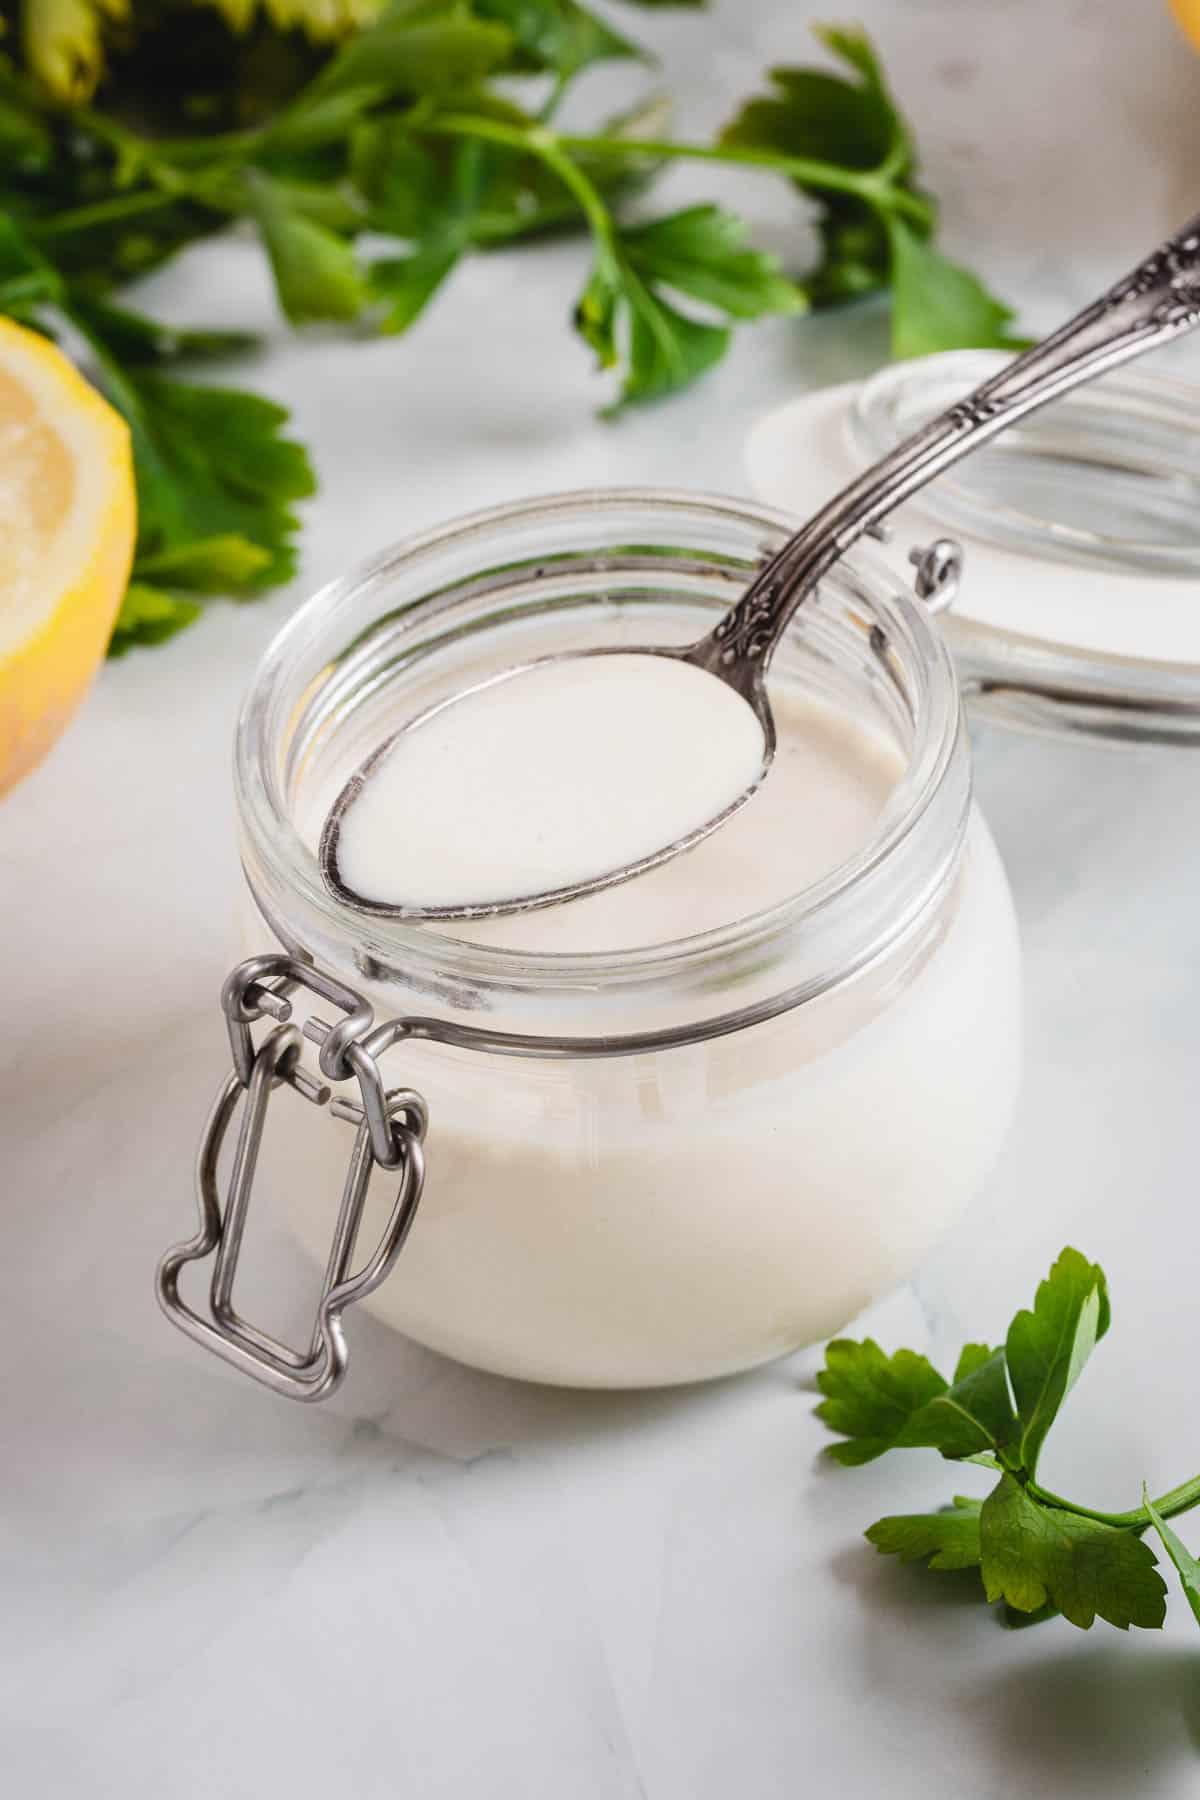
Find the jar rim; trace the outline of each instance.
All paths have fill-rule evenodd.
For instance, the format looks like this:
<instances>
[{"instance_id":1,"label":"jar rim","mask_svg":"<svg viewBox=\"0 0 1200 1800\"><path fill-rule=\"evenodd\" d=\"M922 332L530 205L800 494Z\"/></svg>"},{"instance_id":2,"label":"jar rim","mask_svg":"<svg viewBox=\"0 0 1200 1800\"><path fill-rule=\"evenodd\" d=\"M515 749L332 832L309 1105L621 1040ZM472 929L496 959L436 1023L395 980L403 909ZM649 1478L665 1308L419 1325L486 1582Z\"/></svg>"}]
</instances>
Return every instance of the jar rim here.
<instances>
[{"instance_id":1,"label":"jar rim","mask_svg":"<svg viewBox=\"0 0 1200 1800\"><path fill-rule=\"evenodd\" d=\"M826 578L851 594L878 627L904 643L921 679L909 759L876 829L856 853L820 879L780 902L705 932L631 949L571 952L515 949L456 938L450 932L360 913L326 890L315 855L290 814L271 741L293 721L312 688L334 666L328 654L306 681L304 670L330 629L342 629L347 643L363 635L365 615L403 571L449 547L482 543L510 528L585 516L591 520L636 509L659 514L676 528L671 544L686 544L686 520L706 520L781 539L795 528L787 514L755 502L714 494L662 488L613 487L539 495L459 516L401 540L315 591L279 630L262 657L241 707L235 739L235 782L251 891L272 928L283 938L277 896L285 896L310 929L295 935L304 948L310 935L351 948L356 960L444 981L449 978L505 994L551 990L614 990L678 975L693 980L738 955L762 956L766 947L815 928L900 857L945 791L953 768L962 776L940 838L943 862L958 855L970 800L970 779L957 682L949 652L931 619L882 560L862 546ZM406 620L437 604L428 594L405 605ZM912 924L912 908L895 920L895 937Z\"/></svg>"}]
</instances>

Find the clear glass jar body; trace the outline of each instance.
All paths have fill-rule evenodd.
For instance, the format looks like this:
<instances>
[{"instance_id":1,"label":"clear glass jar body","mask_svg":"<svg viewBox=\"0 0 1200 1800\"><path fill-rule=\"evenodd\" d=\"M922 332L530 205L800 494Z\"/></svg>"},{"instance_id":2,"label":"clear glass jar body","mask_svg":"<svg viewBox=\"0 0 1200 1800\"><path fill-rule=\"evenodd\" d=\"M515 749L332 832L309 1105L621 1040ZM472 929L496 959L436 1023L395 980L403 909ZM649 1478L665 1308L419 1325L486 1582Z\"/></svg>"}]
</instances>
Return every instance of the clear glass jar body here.
<instances>
[{"instance_id":1,"label":"clear glass jar body","mask_svg":"<svg viewBox=\"0 0 1200 1800\"><path fill-rule=\"evenodd\" d=\"M885 728L902 753L906 771L863 853L782 904L694 937L615 953L516 952L349 912L321 887L313 847L325 807L352 768L397 717L493 668L582 643L685 642L701 634L785 527L778 517L731 502L661 494L563 496L466 520L407 545L313 599L274 644L239 726L237 776L247 882L246 952L281 943L361 989L381 1017L419 1018L422 1028L387 1055L388 1083L418 1088L429 1105L426 1190L416 1225L393 1274L369 1303L380 1316L431 1347L507 1375L578 1385L621 1386L679 1382L726 1374L827 1335L907 1274L976 1190L1003 1137L1015 1099L1020 1057L1020 966L1011 901L995 847L971 800L969 760L950 660L922 612L869 560L839 569L790 631L775 667ZM347 1153L346 1126L301 1106L289 1146L289 1209L300 1237L322 1259Z\"/></svg>"}]
</instances>

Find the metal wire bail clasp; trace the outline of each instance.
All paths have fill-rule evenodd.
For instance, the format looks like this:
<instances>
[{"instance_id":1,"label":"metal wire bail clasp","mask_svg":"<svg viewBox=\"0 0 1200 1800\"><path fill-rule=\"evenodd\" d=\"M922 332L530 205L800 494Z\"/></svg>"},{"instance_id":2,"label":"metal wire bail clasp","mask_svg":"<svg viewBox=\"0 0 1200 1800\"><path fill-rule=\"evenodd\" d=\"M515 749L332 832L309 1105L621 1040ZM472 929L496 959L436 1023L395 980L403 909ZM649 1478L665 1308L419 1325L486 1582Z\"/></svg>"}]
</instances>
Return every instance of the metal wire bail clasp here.
<instances>
[{"instance_id":1,"label":"metal wire bail clasp","mask_svg":"<svg viewBox=\"0 0 1200 1800\"><path fill-rule=\"evenodd\" d=\"M409 1089L385 1090L376 1059L362 1042L373 1026L373 1010L356 991L295 958L276 954L249 959L232 972L222 991L234 1067L219 1090L204 1131L195 1169L200 1226L194 1238L166 1252L155 1281L160 1306L175 1325L230 1364L287 1397L308 1401L324 1400L342 1382L349 1358L341 1318L346 1307L373 1291L389 1274L413 1224L423 1188L426 1109L421 1096ZM299 1065L302 1032L293 1024L289 991L304 988L338 1007L345 1017L333 1028L314 1017L306 1021L302 1034L321 1045L321 1071L332 1081L355 1077L361 1102L337 1097L329 1112L357 1126L311 1339L305 1351L294 1350L242 1318L233 1305L233 1285L269 1102L280 1085L288 1085L314 1105L325 1105L331 1091ZM400 1182L387 1224L374 1251L357 1272L350 1272L371 1174L377 1163L397 1172ZM185 1264L214 1256L207 1317L196 1311L179 1296L179 1276ZM219 1190L217 1160L243 1095L241 1120L223 1208ZM250 1026L266 1015L277 1022L256 1050Z\"/></svg>"}]
</instances>

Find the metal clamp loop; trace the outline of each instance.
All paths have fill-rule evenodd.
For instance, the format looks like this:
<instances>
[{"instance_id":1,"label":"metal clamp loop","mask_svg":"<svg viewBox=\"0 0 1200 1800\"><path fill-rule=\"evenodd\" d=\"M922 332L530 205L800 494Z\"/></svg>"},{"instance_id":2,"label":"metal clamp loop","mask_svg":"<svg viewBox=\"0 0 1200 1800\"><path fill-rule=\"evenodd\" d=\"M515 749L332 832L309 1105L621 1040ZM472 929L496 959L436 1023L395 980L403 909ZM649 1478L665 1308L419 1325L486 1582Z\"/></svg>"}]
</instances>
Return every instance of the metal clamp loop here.
<instances>
[{"instance_id":1,"label":"metal clamp loop","mask_svg":"<svg viewBox=\"0 0 1200 1800\"><path fill-rule=\"evenodd\" d=\"M193 1238L167 1252L159 1267L155 1290L164 1313L183 1331L235 1367L287 1397L316 1402L332 1393L344 1377L349 1357L341 1319L345 1308L372 1292L389 1274L413 1224L423 1188L427 1110L422 1096L410 1089L385 1090L376 1059L358 1040L373 1026L373 1009L351 989L307 965L282 955L251 958L232 973L221 992L235 1065L219 1090L204 1131L195 1169L200 1228ZM233 1287L270 1097L282 1085L289 1085L317 1105L329 1100L331 1090L299 1067L302 1031L291 1023L292 1007L285 994L301 986L338 1005L347 1015L340 1028L342 1044L328 1060L347 1063L346 1075L357 1079L362 1104L343 1096L332 1101L330 1113L357 1126L311 1339L305 1351L297 1351L244 1320L233 1305ZM386 1225L374 1251L358 1271L350 1270L372 1170L378 1162L399 1173L399 1187ZM196 1311L179 1296L179 1277L185 1264L214 1256L207 1317ZM224 1206L219 1195L218 1159L239 1102L243 1109ZM251 1022L265 1014L278 1021L255 1051L250 1035ZM304 1032L324 1047L333 1033L321 1021L309 1020Z\"/></svg>"},{"instance_id":2,"label":"metal clamp loop","mask_svg":"<svg viewBox=\"0 0 1200 1800\"><path fill-rule=\"evenodd\" d=\"M304 1022L302 1035L320 1047L320 1068L329 1083L357 1079L375 1159L383 1168L400 1169L405 1154L388 1114L386 1090L375 1058L363 1043L374 1026L374 1008L354 989L296 957L280 953L250 958L232 971L223 986L221 1000L226 1017L234 1068L243 1086L248 1086L255 1056L250 1024L267 1014L279 1023L290 1022L294 1009L287 995L301 988L338 1007L345 1015L335 1026L313 1016ZM329 1099L329 1090L318 1083L295 1061L282 1077L312 1102L321 1106Z\"/></svg>"}]
</instances>

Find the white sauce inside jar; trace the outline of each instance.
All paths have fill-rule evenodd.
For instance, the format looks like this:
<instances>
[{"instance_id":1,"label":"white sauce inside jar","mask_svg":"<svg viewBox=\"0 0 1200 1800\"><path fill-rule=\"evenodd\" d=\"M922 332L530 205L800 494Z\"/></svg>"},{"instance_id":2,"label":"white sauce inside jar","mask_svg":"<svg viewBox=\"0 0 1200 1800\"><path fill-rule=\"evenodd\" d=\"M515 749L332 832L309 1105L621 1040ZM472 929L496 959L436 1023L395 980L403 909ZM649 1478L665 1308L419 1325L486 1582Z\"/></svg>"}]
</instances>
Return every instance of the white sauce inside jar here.
<instances>
[{"instance_id":1,"label":"white sauce inside jar","mask_svg":"<svg viewBox=\"0 0 1200 1800\"><path fill-rule=\"evenodd\" d=\"M393 1274L366 1304L403 1332L454 1357L504 1374L580 1386L628 1386L689 1381L729 1373L830 1334L909 1271L972 1195L1002 1141L1014 1101L1020 1062L1020 976L1015 924L1004 874L983 820L973 813L957 875L912 929L851 978L760 1023L663 1050L608 1058L521 1058L422 1042L403 1042L385 1059L388 1084L418 1087L430 1105L426 1189L417 1222ZM747 806L689 853L631 882L557 908L425 930L511 950L565 954L665 944L741 919L799 895L871 843L904 769L900 749L866 718L831 699L776 680L771 694L780 738L773 771ZM289 1215L316 1262L323 1262L351 1138L325 1114L299 1106L284 1147ZM437 1003L346 969L383 1017ZM378 1177L361 1242L365 1256L391 1191ZM302 826L314 848L330 797L326 790ZM246 949L263 948L262 920L254 919ZM561 1000L564 1032L572 1031L569 993Z\"/></svg>"}]
</instances>

